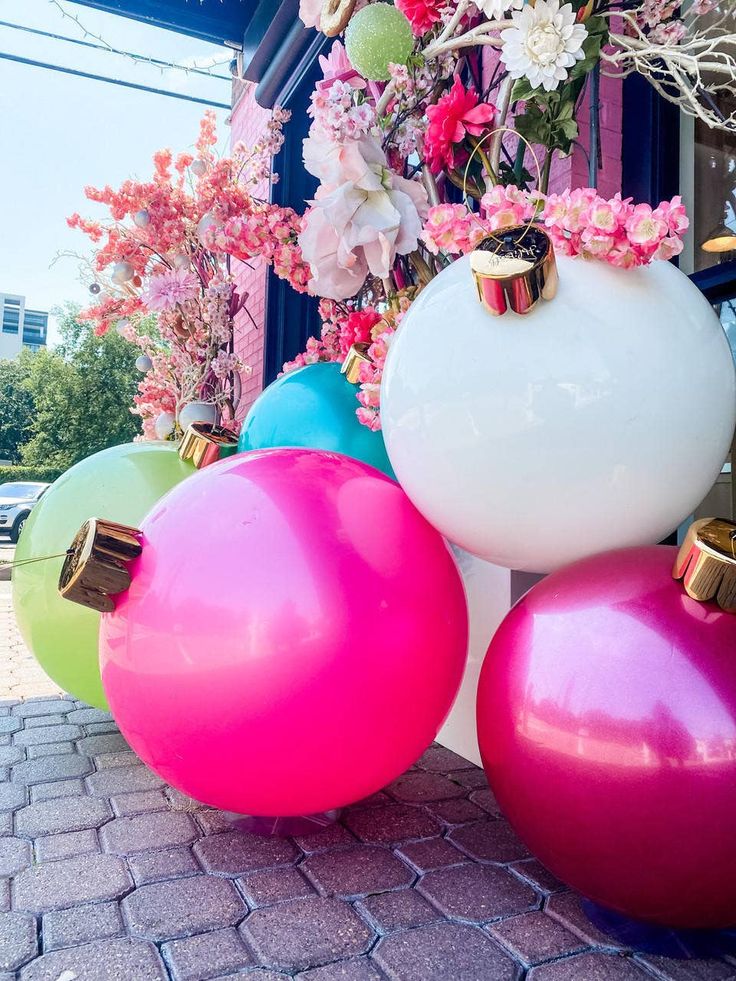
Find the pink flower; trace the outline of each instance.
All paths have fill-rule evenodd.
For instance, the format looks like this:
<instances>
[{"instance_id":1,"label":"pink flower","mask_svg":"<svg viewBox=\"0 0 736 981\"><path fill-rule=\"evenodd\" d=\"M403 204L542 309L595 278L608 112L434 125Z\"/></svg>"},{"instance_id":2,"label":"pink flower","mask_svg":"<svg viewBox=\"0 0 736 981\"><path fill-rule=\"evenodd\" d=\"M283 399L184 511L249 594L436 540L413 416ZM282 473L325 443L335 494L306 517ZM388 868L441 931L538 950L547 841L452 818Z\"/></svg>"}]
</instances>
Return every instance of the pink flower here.
<instances>
[{"instance_id":1,"label":"pink flower","mask_svg":"<svg viewBox=\"0 0 736 981\"><path fill-rule=\"evenodd\" d=\"M679 20L673 20L666 24L658 24L651 32L650 37L653 42L664 45L670 45L679 44L682 39L686 36L687 30L684 23Z\"/></svg>"},{"instance_id":2,"label":"pink flower","mask_svg":"<svg viewBox=\"0 0 736 981\"><path fill-rule=\"evenodd\" d=\"M654 260L669 260L680 254L683 250L684 245L681 238L674 236L667 236L661 240L653 256Z\"/></svg>"},{"instance_id":3,"label":"pink flower","mask_svg":"<svg viewBox=\"0 0 736 981\"><path fill-rule=\"evenodd\" d=\"M425 158L433 173L438 173L447 167L453 168L467 158L467 153L456 148L464 141L466 135L480 136L494 120L496 111L494 106L489 103L479 103L479 96L473 88L465 89L459 77L456 77L452 88L442 96L436 104L428 106L426 114L429 120L425 141Z\"/></svg>"},{"instance_id":4,"label":"pink flower","mask_svg":"<svg viewBox=\"0 0 736 981\"><path fill-rule=\"evenodd\" d=\"M529 220L534 213L535 209L531 196L513 186L494 185L481 199L481 206L491 230L521 224Z\"/></svg>"},{"instance_id":5,"label":"pink flower","mask_svg":"<svg viewBox=\"0 0 736 981\"><path fill-rule=\"evenodd\" d=\"M317 89L327 88L336 80L347 82L353 89L360 90L367 88L367 82L353 67L348 58L344 47L340 40L335 40L328 54L319 56L319 63L323 73L323 80L317 83Z\"/></svg>"},{"instance_id":6,"label":"pink flower","mask_svg":"<svg viewBox=\"0 0 736 981\"><path fill-rule=\"evenodd\" d=\"M162 312L174 310L177 306L195 297L199 292L199 281L193 273L185 269L174 269L151 277L142 298L149 310Z\"/></svg>"},{"instance_id":7,"label":"pink flower","mask_svg":"<svg viewBox=\"0 0 736 981\"><path fill-rule=\"evenodd\" d=\"M416 250L427 203L426 191L419 183L405 179L391 170L379 143L371 136L337 146L311 135L304 143L305 167L324 181L304 219L299 241L303 257L313 270L309 288L318 295L334 299L345 299L357 293L369 272L380 279L387 277L397 254L404 255ZM327 153L320 155L318 147L326 147Z\"/></svg>"},{"instance_id":8,"label":"pink flower","mask_svg":"<svg viewBox=\"0 0 736 981\"><path fill-rule=\"evenodd\" d=\"M667 223L661 215L657 215L648 204L640 204L635 206L626 223L626 229L630 242L641 246L656 245L659 241L668 231Z\"/></svg>"},{"instance_id":9,"label":"pink flower","mask_svg":"<svg viewBox=\"0 0 736 981\"><path fill-rule=\"evenodd\" d=\"M442 19L442 12L447 6L447 0L395 0L395 5L407 18L411 24L413 35L418 36L423 35Z\"/></svg>"},{"instance_id":10,"label":"pink flower","mask_svg":"<svg viewBox=\"0 0 736 981\"><path fill-rule=\"evenodd\" d=\"M307 28L315 28L320 31L320 16L323 5L323 0L300 0L299 11L299 17Z\"/></svg>"},{"instance_id":11,"label":"pink flower","mask_svg":"<svg viewBox=\"0 0 736 981\"><path fill-rule=\"evenodd\" d=\"M655 210L654 215L666 222L669 230L673 235L681 235L685 233L689 227L689 220L680 195L673 197L671 201L662 201Z\"/></svg>"}]
</instances>

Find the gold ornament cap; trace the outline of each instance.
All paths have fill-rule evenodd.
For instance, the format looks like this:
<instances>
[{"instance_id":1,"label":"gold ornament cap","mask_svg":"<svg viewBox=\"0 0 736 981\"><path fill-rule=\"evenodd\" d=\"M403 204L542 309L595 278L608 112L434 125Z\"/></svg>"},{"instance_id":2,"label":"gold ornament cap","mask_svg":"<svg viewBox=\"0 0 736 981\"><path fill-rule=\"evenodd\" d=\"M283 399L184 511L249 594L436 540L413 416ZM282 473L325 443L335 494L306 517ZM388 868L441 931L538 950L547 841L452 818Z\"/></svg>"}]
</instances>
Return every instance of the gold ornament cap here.
<instances>
[{"instance_id":1,"label":"gold ornament cap","mask_svg":"<svg viewBox=\"0 0 736 981\"><path fill-rule=\"evenodd\" d=\"M471 271L477 288L479 300L492 315L500 316L509 309L518 314L524 315L530 312L540 299L551 300L557 293L558 277L554 251L550 237L540 226L532 223L522 226L514 226L498 230L482 240L470 254Z\"/></svg>"},{"instance_id":2,"label":"gold ornament cap","mask_svg":"<svg viewBox=\"0 0 736 981\"><path fill-rule=\"evenodd\" d=\"M701 602L713 600L726 612L736 613L736 523L721 518L704 518L696 521L690 526L676 559L672 574L674 579L681 580L689 597Z\"/></svg>"},{"instance_id":3,"label":"gold ornament cap","mask_svg":"<svg viewBox=\"0 0 736 981\"><path fill-rule=\"evenodd\" d=\"M231 432L205 423L194 423L187 428L179 447L179 456L182 461L191 462L196 469L201 469L237 451L238 440Z\"/></svg>"},{"instance_id":4,"label":"gold ornament cap","mask_svg":"<svg viewBox=\"0 0 736 981\"><path fill-rule=\"evenodd\" d=\"M360 384L360 369L363 364L373 364L372 360L368 354L369 344L364 342L352 344L340 369L350 383L355 384Z\"/></svg>"},{"instance_id":5,"label":"gold ornament cap","mask_svg":"<svg viewBox=\"0 0 736 981\"><path fill-rule=\"evenodd\" d=\"M116 605L111 597L128 589L130 585L130 575L126 564L141 554L142 546L139 537L141 533L138 529L101 519L91 519L84 523L71 544L61 570L58 586L59 592L63 598L100 612L112 612Z\"/></svg>"}]
</instances>

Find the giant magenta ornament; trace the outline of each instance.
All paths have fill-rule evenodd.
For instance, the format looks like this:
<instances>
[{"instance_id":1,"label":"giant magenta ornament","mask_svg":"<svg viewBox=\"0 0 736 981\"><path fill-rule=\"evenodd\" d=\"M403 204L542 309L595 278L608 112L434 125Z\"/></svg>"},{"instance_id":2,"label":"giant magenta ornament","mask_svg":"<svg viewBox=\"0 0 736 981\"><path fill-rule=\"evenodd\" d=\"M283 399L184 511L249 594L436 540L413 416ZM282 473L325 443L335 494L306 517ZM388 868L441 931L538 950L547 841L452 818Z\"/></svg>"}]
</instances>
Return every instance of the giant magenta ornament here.
<instances>
[{"instance_id":1,"label":"giant magenta ornament","mask_svg":"<svg viewBox=\"0 0 736 981\"><path fill-rule=\"evenodd\" d=\"M397 483L364 464L337 454L293 448L241 453L201 470L151 511L141 526L142 555L130 565L132 584L111 613L103 615L100 638L102 680L116 721L136 752L167 781L198 800L223 809L251 815L289 816L330 810L369 795L403 772L433 740L451 705L463 672L467 640L467 611L462 583L446 543L416 510Z\"/></svg>"},{"instance_id":2,"label":"giant magenta ornament","mask_svg":"<svg viewBox=\"0 0 736 981\"><path fill-rule=\"evenodd\" d=\"M736 394L733 363L725 334L712 308L690 280L670 263L659 261L634 269L619 269L600 260L558 257L559 284L555 299L541 299L525 317L509 311L495 317L479 301L468 257L457 260L435 278L413 303L393 341L382 380L381 413L386 450L399 482L418 508L447 538L491 563L541 573L600 550L660 541L688 516L711 488L727 455L736 419Z\"/></svg>"},{"instance_id":3,"label":"giant magenta ornament","mask_svg":"<svg viewBox=\"0 0 736 981\"><path fill-rule=\"evenodd\" d=\"M369 464L394 477L380 431L373 432L359 422L356 416L356 386L348 381L337 363L322 362L309 365L283 375L271 384L258 398L249 411L240 434L239 447L240 451L285 446L298 446L339 452Z\"/></svg>"},{"instance_id":4,"label":"giant magenta ornament","mask_svg":"<svg viewBox=\"0 0 736 981\"><path fill-rule=\"evenodd\" d=\"M364 7L350 18L345 34L345 46L348 59L354 68L367 79L375 81L387 81L390 77L390 64L406 64L413 50L414 40L410 23L406 16L391 3L377 2Z\"/></svg>"},{"instance_id":5,"label":"giant magenta ornament","mask_svg":"<svg viewBox=\"0 0 736 981\"><path fill-rule=\"evenodd\" d=\"M181 461L173 443L140 442L116 446L93 455L78 463L57 480L31 512L16 550L16 562L44 558L17 565L13 571L13 598L17 621L26 644L44 669L63 690L94 706L108 708L100 679L98 659L99 613L66 601L58 593L58 583L65 553L82 524L90 518L103 517L116 522L136 526L155 502L176 484L193 473L192 466Z\"/></svg>"},{"instance_id":6,"label":"giant magenta ornament","mask_svg":"<svg viewBox=\"0 0 736 981\"><path fill-rule=\"evenodd\" d=\"M506 617L492 640L479 682L477 713L479 743L488 779L503 811L532 852L559 878L597 903L632 918L680 928L722 928L736 926L736 717L736 617L711 601L698 603L671 574L677 550L660 545L613 551L585 559L557 571L530 590Z\"/></svg>"}]
</instances>

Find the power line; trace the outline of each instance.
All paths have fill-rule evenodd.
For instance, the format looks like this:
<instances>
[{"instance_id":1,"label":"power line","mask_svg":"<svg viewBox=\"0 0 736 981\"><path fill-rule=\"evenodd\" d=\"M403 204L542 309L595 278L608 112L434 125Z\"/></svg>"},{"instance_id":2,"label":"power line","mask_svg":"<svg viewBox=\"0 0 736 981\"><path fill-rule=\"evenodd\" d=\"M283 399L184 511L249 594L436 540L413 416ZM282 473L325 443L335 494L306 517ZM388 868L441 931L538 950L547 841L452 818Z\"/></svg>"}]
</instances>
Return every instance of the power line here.
<instances>
[{"instance_id":1,"label":"power line","mask_svg":"<svg viewBox=\"0 0 736 981\"><path fill-rule=\"evenodd\" d=\"M0 51L0 59L41 68L83 78L105 82L123 87L204 105L216 108L228 109L232 108L230 104L223 103L152 87L109 77L81 71L30 59Z\"/></svg>"},{"instance_id":2,"label":"power line","mask_svg":"<svg viewBox=\"0 0 736 981\"><path fill-rule=\"evenodd\" d=\"M64 8L59 0L49 0L52 6L56 8L64 19L71 20L83 34L84 38L90 38L101 43L108 51L118 53L108 41L103 37L87 29L82 23L77 15L67 12ZM155 60L143 55L135 55L127 52L126 56L137 62L143 63L147 62L153 64ZM186 66L179 66L186 70Z\"/></svg>"},{"instance_id":3,"label":"power line","mask_svg":"<svg viewBox=\"0 0 736 981\"><path fill-rule=\"evenodd\" d=\"M210 71L195 67L190 67L117 49L105 44L98 44L53 33L23 25L0 20L0 26L21 31L25 33L65 42L84 47L130 58L138 62L149 63L155 67L180 70L188 74L193 73L220 80L231 81L229 76L215 74Z\"/></svg>"}]
</instances>

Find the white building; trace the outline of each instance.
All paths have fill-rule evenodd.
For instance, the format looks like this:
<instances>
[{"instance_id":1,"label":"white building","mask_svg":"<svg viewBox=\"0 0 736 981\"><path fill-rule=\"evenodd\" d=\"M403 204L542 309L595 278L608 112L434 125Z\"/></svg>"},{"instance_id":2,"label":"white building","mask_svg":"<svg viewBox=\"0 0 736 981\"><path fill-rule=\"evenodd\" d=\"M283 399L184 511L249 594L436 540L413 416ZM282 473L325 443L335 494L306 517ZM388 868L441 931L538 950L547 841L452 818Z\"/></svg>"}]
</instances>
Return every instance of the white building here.
<instances>
[{"instance_id":1,"label":"white building","mask_svg":"<svg viewBox=\"0 0 736 981\"><path fill-rule=\"evenodd\" d=\"M25 306L25 297L6 293L0 293L0 359L11 359L16 358L24 346L35 351L46 344L48 323L48 313L29 309Z\"/></svg>"}]
</instances>

